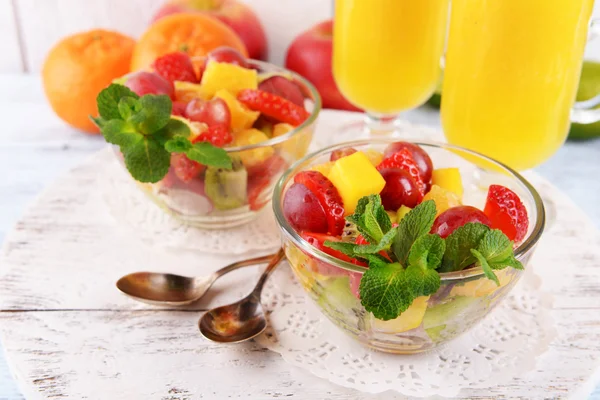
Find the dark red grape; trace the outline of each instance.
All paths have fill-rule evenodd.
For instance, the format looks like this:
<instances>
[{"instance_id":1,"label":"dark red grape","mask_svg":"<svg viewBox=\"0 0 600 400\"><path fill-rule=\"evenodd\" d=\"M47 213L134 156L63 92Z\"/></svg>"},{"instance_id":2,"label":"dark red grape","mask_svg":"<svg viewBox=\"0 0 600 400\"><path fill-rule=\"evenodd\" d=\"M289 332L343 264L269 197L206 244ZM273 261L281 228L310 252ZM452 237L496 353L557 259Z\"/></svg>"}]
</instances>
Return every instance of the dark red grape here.
<instances>
[{"instance_id":1,"label":"dark red grape","mask_svg":"<svg viewBox=\"0 0 600 400\"><path fill-rule=\"evenodd\" d=\"M420 146L407 142L397 142L389 145L384 152L384 158L387 158L393 154L403 149L407 149L411 154L419 170L422 179L424 183L428 183L431 179L433 169L433 165L430 157Z\"/></svg>"},{"instance_id":2,"label":"dark red grape","mask_svg":"<svg viewBox=\"0 0 600 400\"><path fill-rule=\"evenodd\" d=\"M124 84L126 86L139 96L143 96L147 94L151 94L158 95L163 94L167 95L173 99L174 97L174 87L173 83L165 79L156 73L143 71L139 71L128 75Z\"/></svg>"},{"instance_id":3,"label":"dark red grape","mask_svg":"<svg viewBox=\"0 0 600 400\"><path fill-rule=\"evenodd\" d=\"M288 79L282 76L275 75L261 82L258 87L259 90L271 93L283 98L299 106L304 107L304 97L301 91L297 85Z\"/></svg>"},{"instance_id":4,"label":"dark red grape","mask_svg":"<svg viewBox=\"0 0 600 400\"><path fill-rule=\"evenodd\" d=\"M404 205L413 209L422 199L422 194L408 171L398 168L386 168L379 171L386 182L386 184L380 194L384 208L387 210L391 210L395 211Z\"/></svg>"},{"instance_id":5,"label":"dark red grape","mask_svg":"<svg viewBox=\"0 0 600 400\"><path fill-rule=\"evenodd\" d=\"M230 47L223 46L215 49L208 53L207 59L210 61L214 61L219 62L228 63L240 66L244 68L248 68L248 64L245 57L238 51Z\"/></svg>"},{"instance_id":6,"label":"dark red grape","mask_svg":"<svg viewBox=\"0 0 600 400\"><path fill-rule=\"evenodd\" d=\"M339 149L332 152L330 156L330 161L335 161L343 157L351 155L357 152L357 150L351 147L344 147L346 148Z\"/></svg>"},{"instance_id":7,"label":"dark red grape","mask_svg":"<svg viewBox=\"0 0 600 400\"><path fill-rule=\"evenodd\" d=\"M450 235L456 229L468 223L474 223L478 222L491 227L491 223L488 217L480 210L471 206L458 206L449 209L439 215L434 222L430 233L439 234L443 239Z\"/></svg>"},{"instance_id":8,"label":"dark red grape","mask_svg":"<svg viewBox=\"0 0 600 400\"><path fill-rule=\"evenodd\" d=\"M299 231L308 231L320 233L326 233L328 230L328 224L325 212L318 199L305 185L299 183L295 183L286 191L283 203L283 209L284 215L293 227Z\"/></svg>"},{"instance_id":9,"label":"dark red grape","mask_svg":"<svg viewBox=\"0 0 600 400\"><path fill-rule=\"evenodd\" d=\"M219 98L214 98L208 102L199 98L195 98L189 102L186 108L186 116L189 120L206 123L209 127L216 126L223 126L228 129L229 129L231 122L231 114L226 102Z\"/></svg>"}]
</instances>

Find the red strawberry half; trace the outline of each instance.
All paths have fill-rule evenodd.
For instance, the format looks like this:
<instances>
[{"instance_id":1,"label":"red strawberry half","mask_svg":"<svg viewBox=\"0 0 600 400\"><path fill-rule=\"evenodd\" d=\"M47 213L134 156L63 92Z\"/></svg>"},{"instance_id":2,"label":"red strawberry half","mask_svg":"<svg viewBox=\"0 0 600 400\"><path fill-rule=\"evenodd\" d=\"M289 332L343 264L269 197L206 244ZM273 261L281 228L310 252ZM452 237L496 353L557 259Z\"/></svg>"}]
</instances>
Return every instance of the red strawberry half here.
<instances>
[{"instance_id":1,"label":"red strawberry half","mask_svg":"<svg viewBox=\"0 0 600 400\"><path fill-rule=\"evenodd\" d=\"M523 240L528 230L529 222L527 211L517 194L505 187L500 185L491 185L488 190L488 194L484 210L484 214L490 219L492 228L499 229L510 239L518 243Z\"/></svg>"},{"instance_id":2,"label":"red strawberry half","mask_svg":"<svg viewBox=\"0 0 600 400\"><path fill-rule=\"evenodd\" d=\"M233 137L231 133L227 127L221 125L209 126L206 131L203 132L193 140L193 143L204 142L209 142L213 145L217 147L222 147L232 142L233 141Z\"/></svg>"},{"instance_id":3,"label":"red strawberry half","mask_svg":"<svg viewBox=\"0 0 600 400\"><path fill-rule=\"evenodd\" d=\"M176 52L167 54L156 59L153 64L154 70L162 77L172 82L179 81L183 81L195 83L198 83L198 79L191 60L187 54L182 52Z\"/></svg>"},{"instance_id":4,"label":"red strawberry half","mask_svg":"<svg viewBox=\"0 0 600 400\"><path fill-rule=\"evenodd\" d=\"M332 182L321 173L317 171L303 171L294 176L294 182L303 184L314 194L316 195L327 216L328 226L328 233L335 236L341 235L345 225L343 201L337 189Z\"/></svg>"},{"instance_id":5,"label":"red strawberry half","mask_svg":"<svg viewBox=\"0 0 600 400\"><path fill-rule=\"evenodd\" d=\"M252 110L259 111L265 115L282 122L288 123L294 126L302 124L310 115L305 109L284 98L268 92L252 89L244 89L237 94L237 99Z\"/></svg>"}]
</instances>

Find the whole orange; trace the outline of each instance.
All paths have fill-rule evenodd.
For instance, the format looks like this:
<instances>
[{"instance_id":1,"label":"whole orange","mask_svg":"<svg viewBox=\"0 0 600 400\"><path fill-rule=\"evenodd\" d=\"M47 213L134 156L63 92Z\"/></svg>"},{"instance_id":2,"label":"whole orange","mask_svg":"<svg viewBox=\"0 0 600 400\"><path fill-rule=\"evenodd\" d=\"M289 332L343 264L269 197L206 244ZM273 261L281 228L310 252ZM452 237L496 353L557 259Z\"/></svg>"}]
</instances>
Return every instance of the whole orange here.
<instances>
[{"instance_id":1,"label":"whole orange","mask_svg":"<svg viewBox=\"0 0 600 400\"><path fill-rule=\"evenodd\" d=\"M177 51L182 51L192 56L203 56L215 48L222 46L228 46L236 49L247 57L247 52L243 43L234 31L222 22L213 17L196 13L179 13L161 19L149 27L136 44L132 57L131 66L132 71L145 69L151 65L155 59L165 54Z\"/></svg>"},{"instance_id":2,"label":"whole orange","mask_svg":"<svg viewBox=\"0 0 600 400\"><path fill-rule=\"evenodd\" d=\"M98 116L96 101L97 94L116 78L129 72L130 61L135 43L133 39L117 32L102 30L93 30L68 36L55 45L50 51L45 60L42 71L43 86L48 100L55 113L66 122L74 127L89 133L98 133L98 128L89 120L89 115Z\"/></svg>"}]
</instances>

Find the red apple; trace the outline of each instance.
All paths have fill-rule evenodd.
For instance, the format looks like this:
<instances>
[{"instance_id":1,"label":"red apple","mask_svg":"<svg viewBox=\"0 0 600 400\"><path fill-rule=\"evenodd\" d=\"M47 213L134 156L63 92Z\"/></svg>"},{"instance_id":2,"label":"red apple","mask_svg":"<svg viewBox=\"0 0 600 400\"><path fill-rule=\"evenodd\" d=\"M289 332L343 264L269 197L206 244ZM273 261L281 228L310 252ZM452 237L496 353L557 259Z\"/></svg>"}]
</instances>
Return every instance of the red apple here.
<instances>
[{"instance_id":1,"label":"red apple","mask_svg":"<svg viewBox=\"0 0 600 400\"><path fill-rule=\"evenodd\" d=\"M354 111L362 111L347 101L340 92L334 80L332 70L332 53L333 43L332 41L333 23L332 19L318 24L296 37L288 49L285 64L286 68L296 72L310 81L318 90L322 98L324 108L329 108Z\"/></svg>"},{"instance_id":2,"label":"red apple","mask_svg":"<svg viewBox=\"0 0 600 400\"><path fill-rule=\"evenodd\" d=\"M165 16L182 12L201 12L216 17L235 31L244 43L247 49L250 58L262 60L266 60L268 56L267 38L263 27L259 19L252 9L248 6L235 0L168 0L158 11L152 19L152 23Z\"/></svg>"}]
</instances>

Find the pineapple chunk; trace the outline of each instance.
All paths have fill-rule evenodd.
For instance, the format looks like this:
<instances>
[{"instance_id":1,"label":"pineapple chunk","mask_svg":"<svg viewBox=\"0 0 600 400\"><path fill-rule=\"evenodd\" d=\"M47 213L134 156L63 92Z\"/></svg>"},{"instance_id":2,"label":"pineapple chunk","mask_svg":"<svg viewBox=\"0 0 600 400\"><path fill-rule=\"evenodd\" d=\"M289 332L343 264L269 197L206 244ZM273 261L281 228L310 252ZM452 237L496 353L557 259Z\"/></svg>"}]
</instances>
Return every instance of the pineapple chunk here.
<instances>
[{"instance_id":1,"label":"pineapple chunk","mask_svg":"<svg viewBox=\"0 0 600 400\"><path fill-rule=\"evenodd\" d=\"M375 167L379 165L383 160L383 155L381 152L371 149L363 151L367 157Z\"/></svg>"},{"instance_id":2,"label":"pineapple chunk","mask_svg":"<svg viewBox=\"0 0 600 400\"><path fill-rule=\"evenodd\" d=\"M448 190L456 194L462 198L463 194L463 189L462 180L459 168L443 168L433 170L432 175L432 184Z\"/></svg>"},{"instance_id":3,"label":"pineapple chunk","mask_svg":"<svg viewBox=\"0 0 600 400\"><path fill-rule=\"evenodd\" d=\"M320 172L325 176L328 177L329 174L335 163L335 161L330 161L325 163L316 165L310 168L312 170Z\"/></svg>"},{"instance_id":4,"label":"pineapple chunk","mask_svg":"<svg viewBox=\"0 0 600 400\"><path fill-rule=\"evenodd\" d=\"M454 193L446 189L436 185L432 185L431 190L424 196L423 201L434 200L436 205L437 211L436 217L445 211L453 207L458 206L462 204L460 198Z\"/></svg>"},{"instance_id":5,"label":"pineapple chunk","mask_svg":"<svg viewBox=\"0 0 600 400\"><path fill-rule=\"evenodd\" d=\"M307 152L313 135L308 135L302 132L296 132L293 137L278 145L285 154L293 155L292 156L297 159L302 158ZM277 137L285 134L296 128L288 123L277 123L273 128L272 136Z\"/></svg>"},{"instance_id":6,"label":"pineapple chunk","mask_svg":"<svg viewBox=\"0 0 600 400\"><path fill-rule=\"evenodd\" d=\"M262 163L273 155L274 151L273 147L267 146L235 153L241 158L242 162L247 169L258 165ZM256 129L249 129L234 133L234 146L243 146L255 144L263 142L269 139L264 132Z\"/></svg>"},{"instance_id":7,"label":"pineapple chunk","mask_svg":"<svg viewBox=\"0 0 600 400\"><path fill-rule=\"evenodd\" d=\"M220 98L225 101L229 109L231 116L231 126L234 131L247 129L251 128L260 115L260 112L250 110L244 105L238 101L236 97L227 90L222 89L216 92L215 97Z\"/></svg>"},{"instance_id":8,"label":"pineapple chunk","mask_svg":"<svg viewBox=\"0 0 600 400\"><path fill-rule=\"evenodd\" d=\"M397 210L397 222L399 223L402 218L412 210L410 207L403 205Z\"/></svg>"},{"instance_id":9,"label":"pineapple chunk","mask_svg":"<svg viewBox=\"0 0 600 400\"><path fill-rule=\"evenodd\" d=\"M342 198L345 210L345 216L353 213L360 198L370 195L380 193L385 185L385 181L366 155L362 152L357 152L349 156L343 157L337 160L328 175L329 180L334 184Z\"/></svg>"},{"instance_id":10,"label":"pineapple chunk","mask_svg":"<svg viewBox=\"0 0 600 400\"><path fill-rule=\"evenodd\" d=\"M225 89L235 96L237 96L238 92L244 89L256 89L258 85L257 70L247 69L233 64L210 61L207 65L202 77L201 85L203 89L204 93L212 97L221 89Z\"/></svg>"},{"instance_id":11,"label":"pineapple chunk","mask_svg":"<svg viewBox=\"0 0 600 400\"><path fill-rule=\"evenodd\" d=\"M461 286L454 286L451 291L450 296L482 297L491 294L500 288L508 284L511 280L510 268L505 268L507 269L494 271L501 285L497 286L495 282L485 277L482 277L476 280L470 281Z\"/></svg>"},{"instance_id":12,"label":"pineapple chunk","mask_svg":"<svg viewBox=\"0 0 600 400\"><path fill-rule=\"evenodd\" d=\"M210 98L201 85L189 82L179 81L174 81L175 93L175 97L177 101L184 102L186 103L196 98L199 98L205 100L209 100Z\"/></svg>"},{"instance_id":13,"label":"pineapple chunk","mask_svg":"<svg viewBox=\"0 0 600 400\"><path fill-rule=\"evenodd\" d=\"M430 296L422 296L416 298L408 309L395 319L386 321L374 319L374 329L381 332L392 333L399 333L408 331L416 328L420 326L423 320L427 308L427 304Z\"/></svg>"}]
</instances>

